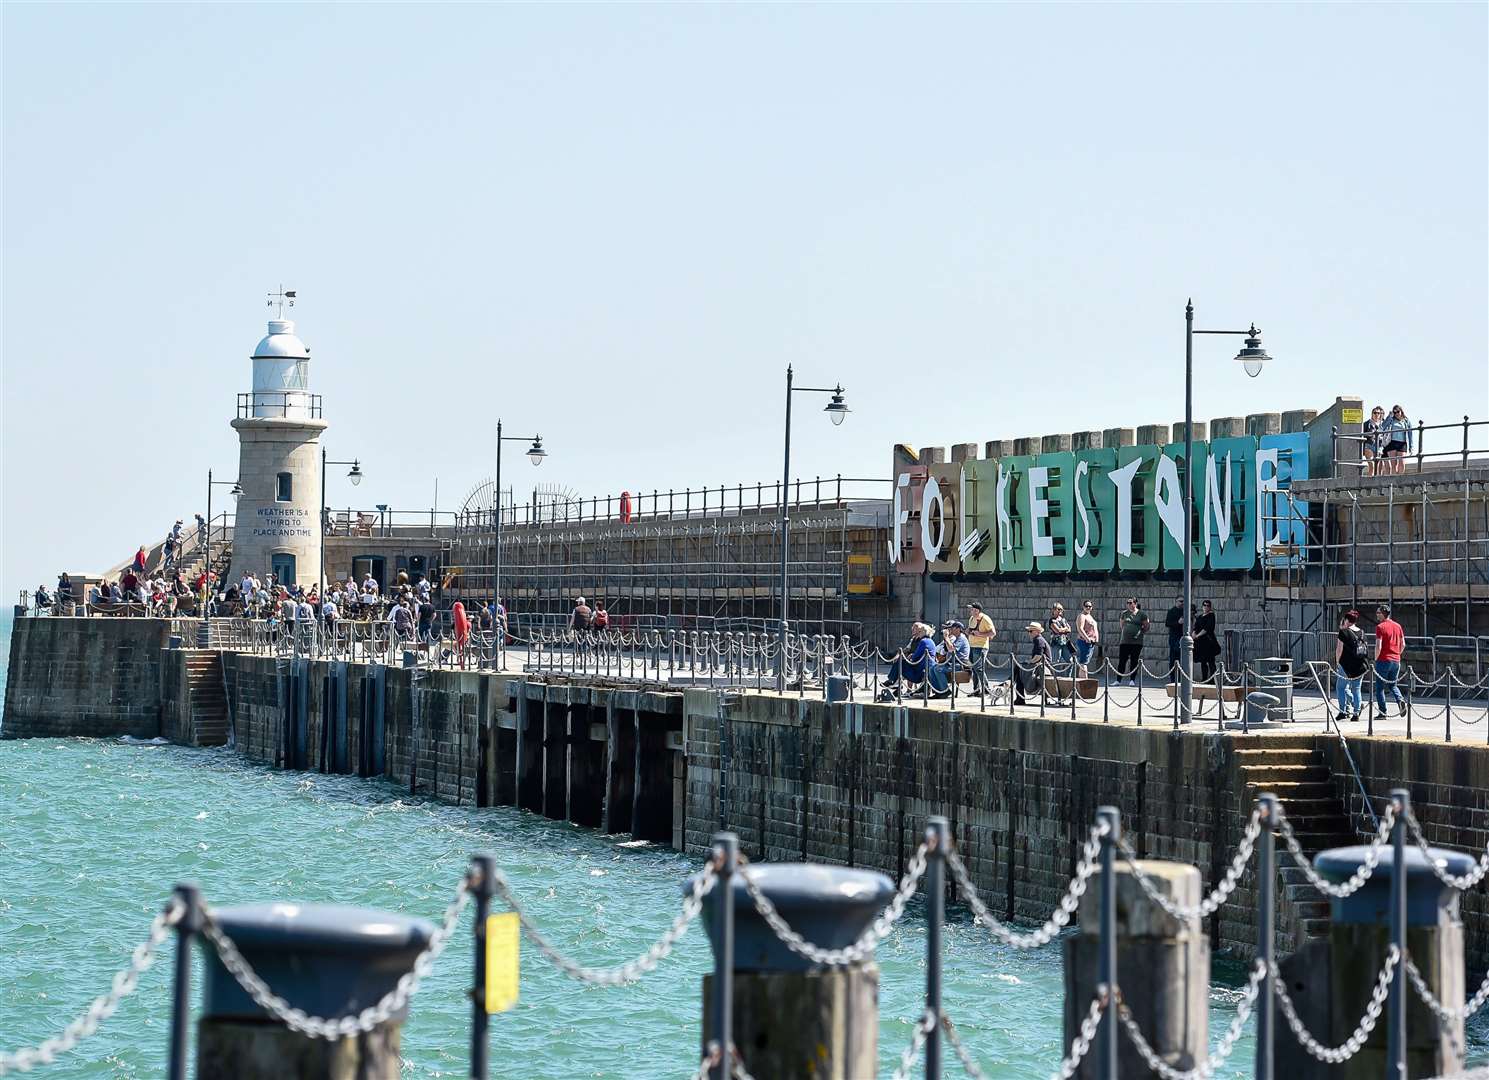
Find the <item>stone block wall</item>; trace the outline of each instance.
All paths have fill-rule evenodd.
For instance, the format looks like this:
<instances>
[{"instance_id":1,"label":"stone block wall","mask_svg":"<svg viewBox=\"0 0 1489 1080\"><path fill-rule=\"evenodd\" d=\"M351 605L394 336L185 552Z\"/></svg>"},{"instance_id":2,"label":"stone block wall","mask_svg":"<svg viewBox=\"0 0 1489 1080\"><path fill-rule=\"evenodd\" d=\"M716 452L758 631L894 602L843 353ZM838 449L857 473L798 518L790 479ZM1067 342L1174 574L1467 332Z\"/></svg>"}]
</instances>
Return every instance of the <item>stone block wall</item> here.
<instances>
[{"instance_id":1,"label":"stone block wall","mask_svg":"<svg viewBox=\"0 0 1489 1080\"><path fill-rule=\"evenodd\" d=\"M170 620L125 618L17 618L12 632L0 739L79 736L152 738L161 735L163 666Z\"/></svg>"}]
</instances>

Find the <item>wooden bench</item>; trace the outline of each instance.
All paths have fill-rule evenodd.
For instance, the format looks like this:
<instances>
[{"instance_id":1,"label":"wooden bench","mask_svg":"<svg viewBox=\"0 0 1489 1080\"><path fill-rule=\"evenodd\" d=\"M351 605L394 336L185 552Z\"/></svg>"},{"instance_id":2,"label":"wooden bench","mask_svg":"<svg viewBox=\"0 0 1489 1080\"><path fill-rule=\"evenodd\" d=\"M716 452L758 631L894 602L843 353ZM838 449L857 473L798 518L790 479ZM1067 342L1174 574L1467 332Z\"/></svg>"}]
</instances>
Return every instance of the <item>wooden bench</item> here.
<instances>
[{"instance_id":1,"label":"wooden bench","mask_svg":"<svg viewBox=\"0 0 1489 1080\"><path fill-rule=\"evenodd\" d=\"M1217 687L1212 684L1195 682L1192 686L1192 699L1203 701L1215 700L1218 696ZM1230 703L1240 702L1244 699L1243 686L1225 686L1223 693L1223 701ZM1166 692L1169 698L1174 698L1177 694L1177 687L1175 683L1166 683Z\"/></svg>"},{"instance_id":2,"label":"wooden bench","mask_svg":"<svg viewBox=\"0 0 1489 1080\"><path fill-rule=\"evenodd\" d=\"M1082 701L1089 702L1095 701L1099 697L1100 689L1099 681L1094 678L1084 678L1074 679L1049 675L1044 679L1046 695L1055 697L1062 700L1069 700L1073 689Z\"/></svg>"}]
</instances>

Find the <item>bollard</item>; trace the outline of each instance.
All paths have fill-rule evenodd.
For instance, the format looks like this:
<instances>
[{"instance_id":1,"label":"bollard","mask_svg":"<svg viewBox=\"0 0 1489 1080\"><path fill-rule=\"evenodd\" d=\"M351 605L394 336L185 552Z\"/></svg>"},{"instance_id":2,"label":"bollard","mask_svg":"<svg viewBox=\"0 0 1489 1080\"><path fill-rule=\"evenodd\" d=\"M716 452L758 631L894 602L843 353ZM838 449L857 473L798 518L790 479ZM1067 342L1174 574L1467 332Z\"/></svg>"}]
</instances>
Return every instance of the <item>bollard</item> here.
<instances>
[{"instance_id":1,"label":"bollard","mask_svg":"<svg viewBox=\"0 0 1489 1080\"><path fill-rule=\"evenodd\" d=\"M214 919L272 991L312 1016L336 1018L355 1014L376 1003L407 973L432 936L435 928L425 920L350 906L284 903L268 903L216 910ZM332 1041L310 1038L274 1021L248 996L208 943L203 1012L198 1025L197 1076L231 1076L239 1080L308 1080L325 1077L365 1080L399 1080L401 1034L406 1008L366 1034Z\"/></svg>"},{"instance_id":2,"label":"bollard","mask_svg":"<svg viewBox=\"0 0 1489 1080\"><path fill-rule=\"evenodd\" d=\"M1399 936L1433 994L1449 1009L1462 1007L1465 990L1465 944L1457 892L1439 880L1415 843L1408 845L1399 859L1393 842L1382 851L1376 870L1360 889L1345 899L1332 898L1326 969L1328 1024L1311 1028L1320 1041L1337 1046L1351 1033L1365 1011L1392 940ZM1411 986L1403 966L1393 981L1387 1009L1360 1051L1347 1062L1325 1072L1323 1066L1285 1067L1281 1048L1294 1042L1289 1035L1279 1047L1277 1071L1295 1076L1374 1080L1387 1073L1393 1050L1406 1068L1402 1076L1433 1076L1457 1073L1462 1068L1457 1048L1463 1044L1462 1022L1443 1026ZM1367 847L1354 846L1323 851L1314 860L1317 871L1329 881L1344 882L1364 862ZM1433 848L1433 860L1450 874L1465 875L1475 864L1471 856ZM1394 994L1401 989L1399 1016ZM1404 865L1404 873L1397 876L1396 865Z\"/></svg>"},{"instance_id":3,"label":"bollard","mask_svg":"<svg viewBox=\"0 0 1489 1080\"><path fill-rule=\"evenodd\" d=\"M1208 1055L1208 1002L1210 975L1210 940L1201 923L1174 919L1149 899L1124 858L1114 867L1116 968L1123 999L1147 1041L1169 1066L1181 1070L1195 1069ZM1064 1020L1065 1046L1075 1036L1102 979L1101 901L1095 881L1080 900L1077 934L1064 939ZM1189 908L1200 903L1204 892L1199 870L1188 864L1144 859L1137 862L1155 889L1175 903ZM1115 1075L1123 1078L1152 1076L1130 1038L1121 1033L1114 1072L1101 1072L1095 1045L1074 1074L1084 1080ZM1117 1018L1115 1006L1106 1014Z\"/></svg>"},{"instance_id":4,"label":"bollard","mask_svg":"<svg viewBox=\"0 0 1489 1080\"><path fill-rule=\"evenodd\" d=\"M743 1067L754 1077L782 1080L852 1080L877 1075L879 971L872 960L831 968L813 963L782 943L758 912L741 877L746 872L790 927L820 948L843 948L858 939L895 892L891 879L877 872L824 865L763 863L735 871L726 893L722 879L705 898L705 914L714 915L727 895L735 917L731 979L723 979L723 942L716 917L707 919L716 970L704 978L702 1051L706 1053L720 1027L720 986L732 999L730 1017L733 1043L740 1049Z\"/></svg>"},{"instance_id":5,"label":"bollard","mask_svg":"<svg viewBox=\"0 0 1489 1080\"><path fill-rule=\"evenodd\" d=\"M189 1048L191 951L193 940L202 928L202 900L199 888L193 882L176 885L175 894L183 906L181 918L176 924L178 937L175 963L168 1072L169 1080L186 1080Z\"/></svg>"},{"instance_id":6,"label":"bollard","mask_svg":"<svg viewBox=\"0 0 1489 1080\"><path fill-rule=\"evenodd\" d=\"M937 1025L928 1033L925 1047L926 1061L925 1080L940 1080L942 1073L940 1020L942 1016L942 934L944 923L945 880L945 856L950 840L950 824L945 817L936 816L928 819L925 834L927 849L927 865L925 879L927 942L926 1009L936 1017Z\"/></svg>"}]
</instances>

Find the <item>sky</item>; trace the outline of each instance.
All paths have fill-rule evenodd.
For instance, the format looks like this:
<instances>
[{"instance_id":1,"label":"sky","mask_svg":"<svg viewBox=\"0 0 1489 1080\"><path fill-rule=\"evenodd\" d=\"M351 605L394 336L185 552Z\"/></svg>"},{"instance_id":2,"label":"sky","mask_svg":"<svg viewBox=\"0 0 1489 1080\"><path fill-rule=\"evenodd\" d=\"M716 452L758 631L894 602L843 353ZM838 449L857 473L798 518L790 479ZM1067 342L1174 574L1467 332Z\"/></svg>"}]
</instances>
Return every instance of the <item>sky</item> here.
<instances>
[{"instance_id":1,"label":"sky","mask_svg":"<svg viewBox=\"0 0 1489 1080\"><path fill-rule=\"evenodd\" d=\"M332 458L359 457L368 479L355 491L333 475L330 504L421 509L451 509L493 471L495 418L514 434L541 432L550 455L540 471L509 455L503 476L523 496L538 479L590 495L779 478L786 365L804 385L844 385L852 414L840 429L800 396L793 426L793 474L888 477L893 444L940 445L1182 419L1184 300L1194 297L1199 327L1260 326L1273 363L1253 382L1233 362L1235 339L1197 339L1195 417L1318 407L1351 393L1431 422L1489 418L1489 4L622 5L3 5L3 18L3 587L10 596L66 570L101 571L204 505L207 471L232 479L239 449L230 422L276 286L293 287Z\"/></svg>"}]
</instances>

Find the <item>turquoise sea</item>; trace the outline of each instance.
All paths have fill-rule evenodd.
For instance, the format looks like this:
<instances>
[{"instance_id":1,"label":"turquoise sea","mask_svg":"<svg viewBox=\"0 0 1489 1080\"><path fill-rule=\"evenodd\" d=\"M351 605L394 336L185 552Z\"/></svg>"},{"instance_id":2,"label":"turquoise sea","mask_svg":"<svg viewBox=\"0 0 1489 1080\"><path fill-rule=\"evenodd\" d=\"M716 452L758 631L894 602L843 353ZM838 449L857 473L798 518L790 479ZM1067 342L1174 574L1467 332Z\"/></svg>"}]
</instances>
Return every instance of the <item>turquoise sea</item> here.
<instances>
[{"instance_id":1,"label":"turquoise sea","mask_svg":"<svg viewBox=\"0 0 1489 1080\"><path fill-rule=\"evenodd\" d=\"M439 919L471 851L494 850L521 898L555 943L585 964L613 964L640 952L665 929L680 904L679 884L699 866L695 859L511 810L457 808L414 798L386 783L272 770L245 763L232 752L86 740L0 741L0 1004L0 1045L9 1050L54 1034L108 986L177 880L195 879L216 904L275 899L361 904ZM520 1003L491 1023L493 1077L687 1077L697 1065L701 976L712 965L706 938L696 924L667 961L638 985L603 990L571 982L524 946ZM1058 945L1032 953L1004 949L954 906L946 939L946 1007L990 1077L1046 1077L1061 1055L1061 971ZM59 1077L155 1077L163 1072L168 1024L170 945L135 993L92 1039L39 1075ZM456 938L415 1000L404 1035L405 1076L461 1076L468 1061L469 912ZM925 938L921 912L913 903L909 915L881 948L881 1062L886 1076L907 1041L923 994ZM1220 963L1212 999L1212 1039L1232 1016L1240 970ZM1227 1076L1249 1076L1250 1037L1239 1045ZM0 623L0 642L8 658L9 614ZM1481 1055L1487 1040L1480 1024L1475 1042Z\"/></svg>"}]
</instances>

